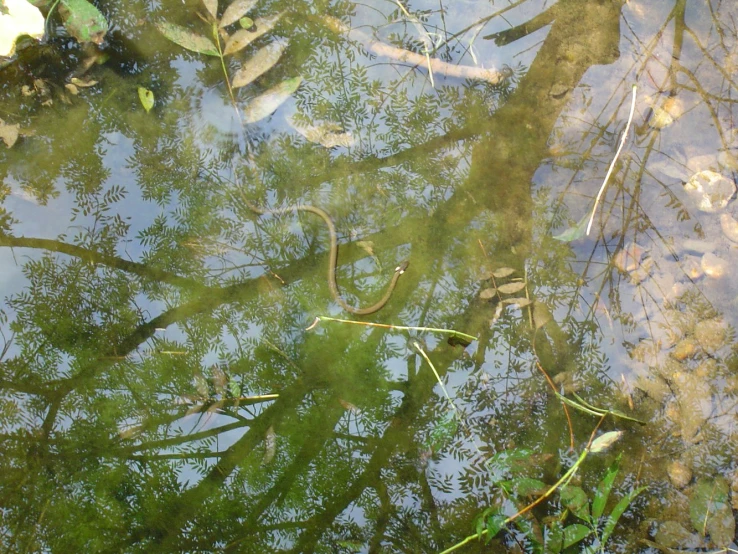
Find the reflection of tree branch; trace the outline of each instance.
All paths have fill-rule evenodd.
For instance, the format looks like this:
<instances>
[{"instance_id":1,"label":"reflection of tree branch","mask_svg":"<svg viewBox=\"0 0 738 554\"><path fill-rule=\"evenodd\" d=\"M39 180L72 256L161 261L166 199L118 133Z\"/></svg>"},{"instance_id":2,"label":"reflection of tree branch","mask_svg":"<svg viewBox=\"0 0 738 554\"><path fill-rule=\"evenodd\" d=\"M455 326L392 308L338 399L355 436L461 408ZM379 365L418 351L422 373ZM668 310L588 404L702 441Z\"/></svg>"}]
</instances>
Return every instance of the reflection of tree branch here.
<instances>
[{"instance_id":1,"label":"reflection of tree branch","mask_svg":"<svg viewBox=\"0 0 738 554\"><path fill-rule=\"evenodd\" d=\"M319 20L325 27L337 34L346 35L352 40L362 43L371 51L377 55L391 58L400 62L406 62L418 66L426 67L430 66L432 72L446 75L450 77L465 79L476 79L486 81L492 84L499 84L505 77L504 72L477 67L451 64L435 58L427 58L423 55L412 52L383 43L356 29L351 28L338 19L328 15L323 15Z\"/></svg>"},{"instance_id":2,"label":"reflection of tree branch","mask_svg":"<svg viewBox=\"0 0 738 554\"><path fill-rule=\"evenodd\" d=\"M482 37L484 40L494 39L496 46L503 46L511 43L537 31L545 26L550 24L555 20L559 4L555 4L523 24L498 32Z\"/></svg>"},{"instance_id":3,"label":"reflection of tree branch","mask_svg":"<svg viewBox=\"0 0 738 554\"><path fill-rule=\"evenodd\" d=\"M150 279L192 289L198 289L203 287L202 283L189 278L183 277L136 262L129 261L121 258L100 253L78 246L56 240L24 237L16 237L0 233L0 246L40 249L62 253L79 258L89 263L103 265L118 269Z\"/></svg>"}]
</instances>

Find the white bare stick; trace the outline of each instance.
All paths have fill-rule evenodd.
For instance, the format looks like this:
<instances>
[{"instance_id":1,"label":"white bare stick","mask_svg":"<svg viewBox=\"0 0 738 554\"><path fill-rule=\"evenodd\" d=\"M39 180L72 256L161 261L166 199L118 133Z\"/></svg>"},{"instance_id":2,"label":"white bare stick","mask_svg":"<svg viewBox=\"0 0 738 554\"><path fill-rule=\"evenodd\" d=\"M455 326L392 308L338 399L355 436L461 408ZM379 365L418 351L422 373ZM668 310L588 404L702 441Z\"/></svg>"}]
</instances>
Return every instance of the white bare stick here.
<instances>
[{"instance_id":1,"label":"white bare stick","mask_svg":"<svg viewBox=\"0 0 738 554\"><path fill-rule=\"evenodd\" d=\"M593 221L598 205L607 185L608 181L618 159L622 149L626 141L628 133L634 114L636 102L636 97L637 85L633 85L632 90L632 100L630 114L618 148L609 168L595 201L591 216L587 227L586 234L588 236L590 232Z\"/></svg>"}]
</instances>

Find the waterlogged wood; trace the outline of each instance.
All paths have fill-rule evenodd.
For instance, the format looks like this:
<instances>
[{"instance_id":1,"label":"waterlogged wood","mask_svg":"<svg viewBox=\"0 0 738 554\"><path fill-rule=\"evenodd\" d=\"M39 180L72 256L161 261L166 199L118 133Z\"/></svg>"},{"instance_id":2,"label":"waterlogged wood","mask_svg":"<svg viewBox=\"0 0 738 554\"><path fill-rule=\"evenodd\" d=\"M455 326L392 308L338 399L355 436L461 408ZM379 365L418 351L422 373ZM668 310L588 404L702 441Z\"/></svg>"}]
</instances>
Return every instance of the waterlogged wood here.
<instances>
[{"instance_id":1,"label":"waterlogged wood","mask_svg":"<svg viewBox=\"0 0 738 554\"><path fill-rule=\"evenodd\" d=\"M191 51L207 55L219 57L217 47L211 39L201 36L186 28L169 22L158 22L156 27L167 39L184 48Z\"/></svg>"},{"instance_id":2,"label":"waterlogged wood","mask_svg":"<svg viewBox=\"0 0 738 554\"><path fill-rule=\"evenodd\" d=\"M274 112L296 91L302 81L302 77L298 76L287 80L271 88L261 95L250 102L243 111L243 120L246 124L258 122Z\"/></svg>"},{"instance_id":3,"label":"waterlogged wood","mask_svg":"<svg viewBox=\"0 0 738 554\"><path fill-rule=\"evenodd\" d=\"M228 55L237 52L241 50L263 35L272 30L277 23L281 18L284 12L281 12L271 17L263 18L258 18L254 21L255 29L251 30L243 29L235 32L228 40L225 45L224 51L224 55Z\"/></svg>"},{"instance_id":4,"label":"waterlogged wood","mask_svg":"<svg viewBox=\"0 0 738 554\"><path fill-rule=\"evenodd\" d=\"M243 64L241 68L232 76L232 88L238 88L246 86L268 71L275 65L282 55L287 45L287 41L283 40L278 40L271 44L266 46L258 51L253 57Z\"/></svg>"},{"instance_id":5,"label":"waterlogged wood","mask_svg":"<svg viewBox=\"0 0 738 554\"><path fill-rule=\"evenodd\" d=\"M237 21L257 4L258 0L235 0L226 9L219 24L219 27L223 28L236 22Z\"/></svg>"},{"instance_id":6,"label":"waterlogged wood","mask_svg":"<svg viewBox=\"0 0 738 554\"><path fill-rule=\"evenodd\" d=\"M504 73L495 70L469 66L451 64L435 58L427 59L425 55L412 52L383 43L366 34L359 30L353 29L335 17L325 15L321 19L326 28L338 34L346 35L351 39L360 42L376 55L389 57L398 61L429 68L431 72L445 75L456 78L482 80L494 84L500 83L505 77Z\"/></svg>"}]
</instances>

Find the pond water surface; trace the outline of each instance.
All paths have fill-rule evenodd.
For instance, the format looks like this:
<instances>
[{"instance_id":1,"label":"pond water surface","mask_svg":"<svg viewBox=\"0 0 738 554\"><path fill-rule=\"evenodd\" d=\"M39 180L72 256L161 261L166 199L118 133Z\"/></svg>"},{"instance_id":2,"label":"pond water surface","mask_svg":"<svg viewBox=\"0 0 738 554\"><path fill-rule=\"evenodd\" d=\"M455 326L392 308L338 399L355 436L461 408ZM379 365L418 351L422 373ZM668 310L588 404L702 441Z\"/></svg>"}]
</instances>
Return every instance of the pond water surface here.
<instances>
[{"instance_id":1,"label":"pond water surface","mask_svg":"<svg viewBox=\"0 0 738 554\"><path fill-rule=\"evenodd\" d=\"M190 0L95 2L110 27L101 44L79 44L52 13L46 41L23 40L18 54L0 69L0 279L2 283L0 386L0 544L6 552L441 552L480 532L458 552L734 552L738 481L738 365L735 331L738 308L738 202L733 200L738 159L738 5L728 0L392 1L259 1L248 13L257 28L243 31L237 19L217 30L229 4ZM247 66L248 85L236 77L245 62L270 50L282 53L263 74ZM353 313L378 302L402 262L410 262L384 305L368 314ZM622 140L623 146L598 205L594 203ZM232 45L236 33L260 35L242 49ZM591 440L602 435L619 439L605 450ZM331 238L340 246L333 280ZM173 40L170 24L183 26L178 45ZM141 105L144 92L154 101L149 112Z\"/></svg>"}]
</instances>

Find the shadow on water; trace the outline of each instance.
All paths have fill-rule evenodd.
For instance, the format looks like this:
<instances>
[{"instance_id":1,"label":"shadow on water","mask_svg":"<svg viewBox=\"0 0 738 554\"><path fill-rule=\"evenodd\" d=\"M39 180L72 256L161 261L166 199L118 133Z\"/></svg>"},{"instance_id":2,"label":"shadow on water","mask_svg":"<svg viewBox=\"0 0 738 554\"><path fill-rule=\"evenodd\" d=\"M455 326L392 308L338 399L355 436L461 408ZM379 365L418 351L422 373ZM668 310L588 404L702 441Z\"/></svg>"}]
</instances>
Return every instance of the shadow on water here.
<instances>
[{"instance_id":1,"label":"shadow on water","mask_svg":"<svg viewBox=\"0 0 738 554\"><path fill-rule=\"evenodd\" d=\"M23 39L17 55L0 69L0 239L4 300L1 315L2 547L9 551L441 552L474 535L458 551L583 552L725 551L734 547L736 476L735 280L738 234L734 197L738 140L733 125L738 10L730 3L566 0L553 4L526 0L503 6L472 3L329 3L261 1L247 13L255 23L217 25L232 14L243 16L248 2L170 2L157 6L131 1L95 3L110 27L102 44L79 44L59 14L50 15L51 35L42 43ZM638 86L635 119L589 234L566 242L553 238L588 215L625 129L633 83ZM337 292L326 277L332 259L328 226L314 211L257 214L249 205L273 208L312 204L332 215L338 237ZM382 297L396 265L409 264L384 308L367 316L351 315L335 299L364 308ZM605 452L588 451L591 439L616 430L624 434ZM277 50L280 56L256 69L244 63ZM150 90L154 107L145 111L138 88ZM241 49L232 42L251 33L262 34ZM467 344L439 328L478 337Z\"/></svg>"}]
</instances>

